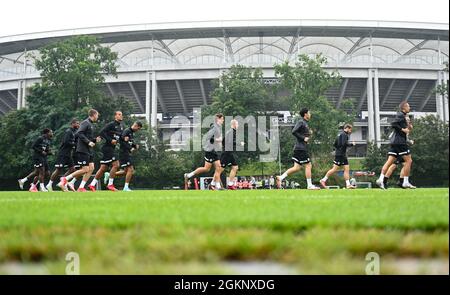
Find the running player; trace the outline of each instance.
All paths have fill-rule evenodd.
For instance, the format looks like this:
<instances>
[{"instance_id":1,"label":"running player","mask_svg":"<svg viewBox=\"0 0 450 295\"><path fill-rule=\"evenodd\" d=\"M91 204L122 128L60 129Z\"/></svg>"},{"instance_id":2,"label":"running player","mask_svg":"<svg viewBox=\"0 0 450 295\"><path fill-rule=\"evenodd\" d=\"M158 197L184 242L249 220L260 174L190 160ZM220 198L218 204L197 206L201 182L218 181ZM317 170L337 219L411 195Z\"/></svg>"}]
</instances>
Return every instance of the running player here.
<instances>
[{"instance_id":1,"label":"running player","mask_svg":"<svg viewBox=\"0 0 450 295\"><path fill-rule=\"evenodd\" d=\"M76 119L71 120L71 127L66 130L64 136L63 140L60 146L57 159L55 165L55 169L51 176L46 188L49 191L53 191L52 183L59 177L63 170L63 168L68 168L67 175L75 171L72 153L76 147L75 144L75 134L79 127L81 123Z\"/></svg>"},{"instance_id":2,"label":"running player","mask_svg":"<svg viewBox=\"0 0 450 295\"><path fill-rule=\"evenodd\" d=\"M223 114L219 113L215 115L215 121L211 128L205 136L205 141L203 147L205 153L204 160L205 158L204 166L200 167L193 171L189 173L184 173L185 187L187 187L188 180L193 177L193 176L209 172L214 164L215 172L212 181L209 188L213 190L218 189L222 189L221 186L220 176L221 168L220 160L216 150L221 150L222 140L222 127L224 120Z\"/></svg>"},{"instance_id":3,"label":"running player","mask_svg":"<svg viewBox=\"0 0 450 295\"><path fill-rule=\"evenodd\" d=\"M326 183L329 177L339 170L342 165L344 168L344 178L346 185L346 189L352 189L357 188L350 184L350 172L349 174L350 169L347 157L347 148L355 145L355 142L349 143L349 137L352 132L352 124L345 124L343 130L339 134L336 139L334 144L335 152L335 158L333 166L320 181L320 183L323 188L327 188Z\"/></svg>"},{"instance_id":4,"label":"running player","mask_svg":"<svg viewBox=\"0 0 450 295\"><path fill-rule=\"evenodd\" d=\"M412 163L412 159L411 155L410 150L407 144L407 136L410 132L410 131L406 117L410 111L410 104L406 101L402 101L399 106L400 111L397 113L395 118L391 125L394 130L393 136L390 139L390 143L391 147L388 153L388 158L386 162L382 168L380 175L376 182L380 188L385 189L384 182L384 178L390 166L396 161L397 157L402 157L404 161L403 171L403 180L402 187L414 189L415 187L409 181L409 176Z\"/></svg>"},{"instance_id":5,"label":"running player","mask_svg":"<svg viewBox=\"0 0 450 295\"><path fill-rule=\"evenodd\" d=\"M109 173L109 179L107 189L113 191L117 191L113 184L116 173L119 167L119 160L116 154L116 147L119 142L121 136L123 132L123 127L122 123L123 119L123 115L121 111L116 111L115 113L114 120L106 125L100 132L100 136L105 140L105 142L102 147L103 158L100 161L100 167L91 183L89 184L89 188L94 192L98 181L108 169L111 164L111 169Z\"/></svg>"},{"instance_id":6,"label":"running player","mask_svg":"<svg viewBox=\"0 0 450 295\"><path fill-rule=\"evenodd\" d=\"M39 182L40 189L43 193L48 191L45 187L45 177L49 170L47 156L51 154L50 146L53 135L53 130L46 128L42 131L42 135L36 139L32 146L33 152L34 171L24 178L18 180L19 185L22 190L24 185L28 181L34 177L35 177L29 191L32 192L38 192L37 183Z\"/></svg>"},{"instance_id":7,"label":"running player","mask_svg":"<svg viewBox=\"0 0 450 295\"><path fill-rule=\"evenodd\" d=\"M227 131L223 139L224 150L221 155L220 161L221 165L221 174L225 168L231 166L231 168L227 185L227 188L231 190L236 190L236 180L237 182L236 175L238 170L238 166L237 161L235 154L236 148L236 132L239 125L237 120L233 119L230 123L230 130ZM243 146L245 142L241 142L240 145Z\"/></svg>"},{"instance_id":8,"label":"running player","mask_svg":"<svg viewBox=\"0 0 450 295\"><path fill-rule=\"evenodd\" d=\"M309 128L308 123L311 117L311 113L307 108L303 108L300 112L301 119L297 122L292 131L292 134L296 137L296 142L292 159L294 163L294 165L280 176L276 176L277 187L281 189L281 183L285 178L294 173L300 171L302 165L305 167L305 174L307 182L307 189L312 190L319 190L320 188L312 184L311 173L312 167L311 160L309 156L307 144L310 142L311 132Z\"/></svg>"},{"instance_id":9,"label":"running player","mask_svg":"<svg viewBox=\"0 0 450 295\"><path fill-rule=\"evenodd\" d=\"M76 135L78 137L76 150L78 163L82 168L72 173L65 177L61 177L60 182L58 185L62 190L69 183L67 182L74 178L78 178L82 176L83 178L77 192L86 192L85 186L91 175L94 169L93 149L96 144L101 141L101 137L95 137L93 123L97 121L99 116L98 110L91 109L88 113L89 117L81 123Z\"/></svg>"},{"instance_id":10,"label":"running player","mask_svg":"<svg viewBox=\"0 0 450 295\"><path fill-rule=\"evenodd\" d=\"M125 177L125 183L123 191L132 191L129 187L130 182L132 177L134 173L134 166L131 155L134 152L139 148L139 145L135 143L134 138L134 133L140 131L143 125L138 121L133 123L131 127L124 130L122 135L120 138L120 151L119 155L120 163L120 168L124 169Z\"/></svg>"},{"instance_id":11,"label":"running player","mask_svg":"<svg viewBox=\"0 0 450 295\"><path fill-rule=\"evenodd\" d=\"M403 157L399 156L398 156L395 161L389 168L384 177L383 181L385 189L389 188L388 187L388 181L390 177L396 169L398 165L400 165L404 166L405 161L404 161ZM403 189L404 171L404 170L402 166L399 179L396 185ZM411 131L413 127L411 123L410 118L409 116L405 116L408 124L408 127ZM407 143L410 147L414 144L414 140L409 139L409 133L407 136ZM417 187L413 186L409 188L415 189Z\"/></svg>"}]
</instances>

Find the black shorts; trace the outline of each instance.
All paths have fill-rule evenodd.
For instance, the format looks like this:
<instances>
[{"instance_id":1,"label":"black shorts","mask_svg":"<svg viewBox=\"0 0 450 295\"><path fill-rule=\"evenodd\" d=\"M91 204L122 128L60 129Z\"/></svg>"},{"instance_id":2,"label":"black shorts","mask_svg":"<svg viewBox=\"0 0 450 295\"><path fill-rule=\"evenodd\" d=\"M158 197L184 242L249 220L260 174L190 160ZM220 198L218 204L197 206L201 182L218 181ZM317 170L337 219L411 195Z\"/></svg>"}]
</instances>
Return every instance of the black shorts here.
<instances>
[{"instance_id":1,"label":"black shorts","mask_svg":"<svg viewBox=\"0 0 450 295\"><path fill-rule=\"evenodd\" d=\"M236 158L233 153L227 152L223 152L220 159L221 165L221 167L226 168L224 167L231 166L238 166Z\"/></svg>"},{"instance_id":2,"label":"black shorts","mask_svg":"<svg viewBox=\"0 0 450 295\"><path fill-rule=\"evenodd\" d=\"M73 167L76 169L78 169L82 166L79 164L78 163L78 159L77 154L75 151L72 156L72 158L74 165Z\"/></svg>"},{"instance_id":3,"label":"black shorts","mask_svg":"<svg viewBox=\"0 0 450 295\"><path fill-rule=\"evenodd\" d=\"M205 152L205 154L204 158L206 162L210 163L214 163L214 162L219 160L218 154L214 151L210 152Z\"/></svg>"},{"instance_id":4,"label":"black shorts","mask_svg":"<svg viewBox=\"0 0 450 295\"><path fill-rule=\"evenodd\" d=\"M126 168L131 166L135 166L133 164L132 158L130 154L120 154L119 160L120 162L120 167L122 168Z\"/></svg>"},{"instance_id":5,"label":"black shorts","mask_svg":"<svg viewBox=\"0 0 450 295\"><path fill-rule=\"evenodd\" d=\"M89 166L89 164L94 162L92 154L81 153L77 153L77 162L80 167L87 166Z\"/></svg>"},{"instance_id":6,"label":"black shorts","mask_svg":"<svg viewBox=\"0 0 450 295\"><path fill-rule=\"evenodd\" d=\"M404 145L391 145L389 150L388 153L389 156L400 157L398 156L402 157L411 154L411 152L408 146L406 144Z\"/></svg>"},{"instance_id":7,"label":"black shorts","mask_svg":"<svg viewBox=\"0 0 450 295\"><path fill-rule=\"evenodd\" d=\"M74 166L74 162L72 156L69 154L59 154L55 164L56 169L57 168L63 168L72 167Z\"/></svg>"},{"instance_id":8,"label":"black shorts","mask_svg":"<svg viewBox=\"0 0 450 295\"><path fill-rule=\"evenodd\" d=\"M100 164L109 165L113 162L118 160L115 147L107 146L104 145L102 148L102 153L103 155L101 161L100 159Z\"/></svg>"},{"instance_id":9,"label":"black shorts","mask_svg":"<svg viewBox=\"0 0 450 295\"><path fill-rule=\"evenodd\" d=\"M349 159L345 156L335 156L335 161L334 159L333 163L338 166L342 166L349 165L348 160Z\"/></svg>"},{"instance_id":10,"label":"black shorts","mask_svg":"<svg viewBox=\"0 0 450 295\"><path fill-rule=\"evenodd\" d=\"M311 162L311 160L307 151L303 150L294 150L293 156L292 159L294 162L300 165L303 165Z\"/></svg>"},{"instance_id":11,"label":"black shorts","mask_svg":"<svg viewBox=\"0 0 450 295\"><path fill-rule=\"evenodd\" d=\"M394 163L395 165L399 165L405 162L403 158L403 156L397 156L397 157Z\"/></svg>"},{"instance_id":12,"label":"black shorts","mask_svg":"<svg viewBox=\"0 0 450 295\"><path fill-rule=\"evenodd\" d=\"M45 172L46 171L49 171L49 167L47 159L47 157L33 157L33 163L35 168L39 168L44 167Z\"/></svg>"}]
</instances>

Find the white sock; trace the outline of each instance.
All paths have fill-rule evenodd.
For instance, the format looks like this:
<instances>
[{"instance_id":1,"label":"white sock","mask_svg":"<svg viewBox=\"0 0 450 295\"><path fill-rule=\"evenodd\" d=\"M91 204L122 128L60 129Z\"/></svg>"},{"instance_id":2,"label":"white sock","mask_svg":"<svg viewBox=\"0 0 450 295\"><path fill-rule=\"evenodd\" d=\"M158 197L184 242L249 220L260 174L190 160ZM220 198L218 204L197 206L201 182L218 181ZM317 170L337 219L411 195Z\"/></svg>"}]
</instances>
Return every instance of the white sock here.
<instances>
[{"instance_id":1,"label":"white sock","mask_svg":"<svg viewBox=\"0 0 450 295\"><path fill-rule=\"evenodd\" d=\"M40 189L42 190L46 190L46 189L43 183L40 184Z\"/></svg>"},{"instance_id":2,"label":"white sock","mask_svg":"<svg viewBox=\"0 0 450 295\"><path fill-rule=\"evenodd\" d=\"M51 187L53 183L52 179L51 181L50 179L47 186L50 186Z\"/></svg>"},{"instance_id":3,"label":"white sock","mask_svg":"<svg viewBox=\"0 0 450 295\"><path fill-rule=\"evenodd\" d=\"M74 185L76 181L76 178L74 178L68 183L72 183L70 184Z\"/></svg>"},{"instance_id":4,"label":"white sock","mask_svg":"<svg viewBox=\"0 0 450 295\"><path fill-rule=\"evenodd\" d=\"M109 178L108 185L113 185L114 179L115 178Z\"/></svg>"},{"instance_id":5,"label":"white sock","mask_svg":"<svg viewBox=\"0 0 450 295\"><path fill-rule=\"evenodd\" d=\"M80 184L79 188L84 188L84 187L86 183L86 181L82 180Z\"/></svg>"},{"instance_id":6,"label":"white sock","mask_svg":"<svg viewBox=\"0 0 450 295\"><path fill-rule=\"evenodd\" d=\"M380 182L383 182L385 175L382 173L381 172L379 179Z\"/></svg>"},{"instance_id":7,"label":"white sock","mask_svg":"<svg viewBox=\"0 0 450 295\"><path fill-rule=\"evenodd\" d=\"M405 176L403 180L403 185L405 185L409 184L409 177L407 177Z\"/></svg>"},{"instance_id":8,"label":"white sock","mask_svg":"<svg viewBox=\"0 0 450 295\"><path fill-rule=\"evenodd\" d=\"M124 189L128 189L129 187L129 183L125 183L124 188Z\"/></svg>"},{"instance_id":9,"label":"white sock","mask_svg":"<svg viewBox=\"0 0 450 295\"><path fill-rule=\"evenodd\" d=\"M286 171L285 173L284 173L280 176L280 180L284 180L288 175Z\"/></svg>"},{"instance_id":10,"label":"white sock","mask_svg":"<svg viewBox=\"0 0 450 295\"><path fill-rule=\"evenodd\" d=\"M67 181L71 180L73 177L73 175L71 174L65 177Z\"/></svg>"},{"instance_id":11,"label":"white sock","mask_svg":"<svg viewBox=\"0 0 450 295\"><path fill-rule=\"evenodd\" d=\"M192 178L195 174L193 170L192 172L188 173L187 177L190 178Z\"/></svg>"},{"instance_id":12,"label":"white sock","mask_svg":"<svg viewBox=\"0 0 450 295\"><path fill-rule=\"evenodd\" d=\"M228 186L233 186L234 184L234 182L233 181L229 181L228 184Z\"/></svg>"},{"instance_id":13,"label":"white sock","mask_svg":"<svg viewBox=\"0 0 450 295\"><path fill-rule=\"evenodd\" d=\"M28 179L26 176L25 178L21 179L21 182L25 183L26 181L27 183Z\"/></svg>"},{"instance_id":14,"label":"white sock","mask_svg":"<svg viewBox=\"0 0 450 295\"><path fill-rule=\"evenodd\" d=\"M345 180L346 184L346 186L350 186L351 184L350 185L350 180Z\"/></svg>"},{"instance_id":15,"label":"white sock","mask_svg":"<svg viewBox=\"0 0 450 295\"><path fill-rule=\"evenodd\" d=\"M216 188L220 189L221 188L221 184L222 183L218 182L215 184Z\"/></svg>"},{"instance_id":16,"label":"white sock","mask_svg":"<svg viewBox=\"0 0 450 295\"><path fill-rule=\"evenodd\" d=\"M322 181L326 182L328 179L327 175L326 177L325 175L322 179Z\"/></svg>"},{"instance_id":17,"label":"white sock","mask_svg":"<svg viewBox=\"0 0 450 295\"><path fill-rule=\"evenodd\" d=\"M307 178L307 185L308 187L312 187L313 186L312 181L312 179L311 178Z\"/></svg>"},{"instance_id":18,"label":"white sock","mask_svg":"<svg viewBox=\"0 0 450 295\"><path fill-rule=\"evenodd\" d=\"M90 185L92 186L96 186L96 185L98 181L95 177L91 182Z\"/></svg>"}]
</instances>

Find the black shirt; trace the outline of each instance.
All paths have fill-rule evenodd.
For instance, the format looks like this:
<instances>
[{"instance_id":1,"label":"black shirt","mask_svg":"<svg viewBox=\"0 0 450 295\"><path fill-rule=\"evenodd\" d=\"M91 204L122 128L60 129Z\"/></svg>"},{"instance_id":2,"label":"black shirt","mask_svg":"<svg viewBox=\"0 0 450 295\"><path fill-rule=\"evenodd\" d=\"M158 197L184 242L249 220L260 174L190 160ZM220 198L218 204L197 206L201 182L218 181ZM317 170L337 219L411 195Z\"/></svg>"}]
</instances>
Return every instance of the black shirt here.
<instances>
[{"instance_id":1,"label":"black shirt","mask_svg":"<svg viewBox=\"0 0 450 295\"><path fill-rule=\"evenodd\" d=\"M33 152L33 157L47 157L48 154L50 154L50 146L51 140L47 138L47 137L43 135L36 139L32 146Z\"/></svg>"},{"instance_id":2,"label":"black shirt","mask_svg":"<svg viewBox=\"0 0 450 295\"><path fill-rule=\"evenodd\" d=\"M129 154L131 153L131 149L134 148L136 149L137 147L134 141L134 132L131 128L131 127L124 130L121 137L120 138L120 153L123 154ZM125 137L128 137L128 141L125 141Z\"/></svg>"},{"instance_id":3,"label":"black shirt","mask_svg":"<svg viewBox=\"0 0 450 295\"><path fill-rule=\"evenodd\" d=\"M100 135L104 140L105 138L105 144L103 145L110 147L114 147L116 146L112 144L112 140L114 140L119 141L121 136L123 132L123 127L120 121L113 121L104 126L102 130L100 131Z\"/></svg>"},{"instance_id":4,"label":"black shirt","mask_svg":"<svg viewBox=\"0 0 450 295\"><path fill-rule=\"evenodd\" d=\"M296 137L296 143L294 149L295 150L301 150L306 151L307 149L307 142L305 142L305 138L310 136L310 130L307 121L302 118L296 124L292 130L292 134Z\"/></svg>"},{"instance_id":5,"label":"black shirt","mask_svg":"<svg viewBox=\"0 0 450 295\"><path fill-rule=\"evenodd\" d=\"M390 144L393 145L406 145L407 143L407 135L402 130L403 128L407 128L408 127L408 123L406 117L408 115L402 112L398 112L395 118L391 124L391 126L393 129L393 134L390 139Z\"/></svg>"},{"instance_id":6,"label":"black shirt","mask_svg":"<svg viewBox=\"0 0 450 295\"><path fill-rule=\"evenodd\" d=\"M85 120L80 124L80 127L76 133L76 135L78 138L76 150L76 152L82 153L89 154L91 153L92 149L89 145L90 142L95 142L93 123L89 118Z\"/></svg>"},{"instance_id":7,"label":"black shirt","mask_svg":"<svg viewBox=\"0 0 450 295\"><path fill-rule=\"evenodd\" d=\"M75 134L77 130L78 129L72 128L68 128L65 132L64 137L59 149L59 153L65 155L70 155L72 151L76 148L76 139Z\"/></svg>"},{"instance_id":8,"label":"black shirt","mask_svg":"<svg viewBox=\"0 0 450 295\"><path fill-rule=\"evenodd\" d=\"M222 144L224 149L224 153L231 153L234 151L236 151L236 129L231 128L231 129L226 132L225 136L222 141Z\"/></svg>"},{"instance_id":9,"label":"black shirt","mask_svg":"<svg viewBox=\"0 0 450 295\"><path fill-rule=\"evenodd\" d=\"M349 134L342 130L337 137L334 143L335 153L336 156L346 156L346 152L348 147L353 146L350 142L349 144Z\"/></svg>"}]
</instances>

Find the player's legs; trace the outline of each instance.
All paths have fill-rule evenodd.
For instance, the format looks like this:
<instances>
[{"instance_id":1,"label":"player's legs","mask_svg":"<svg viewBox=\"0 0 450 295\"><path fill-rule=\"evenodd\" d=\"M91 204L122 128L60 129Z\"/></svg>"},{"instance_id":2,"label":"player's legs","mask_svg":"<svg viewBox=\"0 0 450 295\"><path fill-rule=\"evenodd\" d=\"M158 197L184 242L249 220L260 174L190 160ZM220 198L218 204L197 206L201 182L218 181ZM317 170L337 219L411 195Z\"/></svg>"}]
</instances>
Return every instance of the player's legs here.
<instances>
[{"instance_id":1,"label":"player's legs","mask_svg":"<svg viewBox=\"0 0 450 295\"><path fill-rule=\"evenodd\" d=\"M216 188L220 189L221 187L221 181L220 176L224 169L221 166L220 160L217 160L213 163L215 170L213 178L213 181L215 185Z\"/></svg>"},{"instance_id":2,"label":"player's legs","mask_svg":"<svg viewBox=\"0 0 450 295\"><path fill-rule=\"evenodd\" d=\"M43 166L38 168L38 180L40 183L40 190L43 191L47 191L47 189L45 187L45 178L46 172L44 167Z\"/></svg>"},{"instance_id":3,"label":"player's legs","mask_svg":"<svg viewBox=\"0 0 450 295\"><path fill-rule=\"evenodd\" d=\"M350 166L348 165L344 165L344 179L346 184L346 188L351 189L357 188L356 187L350 184Z\"/></svg>"},{"instance_id":4,"label":"player's legs","mask_svg":"<svg viewBox=\"0 0 450 295\"><path fill-rule=\"evenodd\" d=\"M312 164L313 163L309 162L305 164L305 175L307 182L307 189L315 190L321 188L319 188L312 184Z\"/></svg>"},{"instance_id":5,"label":"player's legs","mask_svg":"<svg viewBox=\"0 0 450 295\"><path fill-rule=\"evenodd\" d=\"M276 183L278 188L281 188L281 183L284 179L293 174L301 170L301 165L298 163L294 161L294 163L292 167L288 169L280 176L276 176Z\"/></svg>"},{"instance_id":6,"label":"player's legs","mask_svg":"<svg viewBox=\"0 0 450 295\"><path fill-rule=\"evenodd\" d=\"M323 188L326 188L326 182L330 176L331 176L339 170L339 166L335 164L333 164L333 167L327 171L326 175L320 180L320 183Z\"/></svg>"},{"instance_id":7,"label":"player's legs","mask_svg":"<svg viewBox=\"0 0 450 295\"><path fill-rule=\"evenodd\" d=\"M416 187L412 185L409 181L409 177L411 169L412 163L412 158L410 154L408 154L403 156L404 164L402 170L401 175L403 175L403 182L402 187L405 188L410 188L415 189Z\"/></svg>"},{"instance_id":8,"label":"player's legs","mask_svg":"<svg viewBox=\"0 0 450 295\"><path fill-rule=\"evenodd\" d=\"M89 166L84 166L70 174L66 177L68 181L69 180L73 178L75 178L77 179L81 177L87 173L88 173L89 169Z\"/></svg>"},{"instance_id":9,"label":"player's legs","mask_svg":"<svg viewBox=\"0 0 450 295\"><path fill-rule=\"evenodd\" d=\"M397 166L394 162L388 169L385 175L386 178L390 178L391 175L392 177L393 172L396 170Z\"/></svg>"},{"instance_id":10,"label":"player's legs","mask_svg":"<svg viewBox=\"0 0 450 295\"><path fill-rule=\"evenodd\" d=\"M60 176L62 172L62 168L57 167L53 172L50 177L50 181L54 182L59 176L59 174Z\"/></svg>"},{"instance_id":11,"label":"player's legs","mask_svg":"<svg viewBox=\"0 0 450 295\"><path fill-rule=\"evenodd\" d=\"M112 166L110 171L108 183L107 188L110 190L116 191L116 189L113 184L116 173L119 167L119 161L116 160L112 162Z\"/></svg>"},{"instance_id":12,"label":"player's legs","mask_svg":"<svg viewBox=\"0 0 450 295\"><path fill-rule=\"evenodd\" d=\"M384 176L387 172L390 166L395 162L396 158L396 156L390 155L389 156L387 160L383 166L381 170L381 174Z\"/></svg>"},{"instance_id":13,"label":"player's legs","mask_svg":"<svg viewBox=\"0 0 450 295\"><path fill-rule=\"evenodd\" d=\"M122 169L124 170L120 170L115 173L115 178L117 178L121 177L126 176L126 169Z\"/></svg>"},{"instance_id":14,"label":"player's legs","mask_svg":"<svg viewBox=\"0 0 450 295\"><path fill-rule=\"evenodd\" d=\"M83 176L83 181L86 182L88 181L93 172L95 167L94 168L94 163L89 163L89 166L87 166L87 171Z\"/></svg>"},{"instance_id":15,"label":"player's legs","mask_svg":"<svg viewBox=\"0 0 450 295\"><path fill-rule=\"evenodd\" d=\"M231 167L231 168L229 176L229 185L234 185L237 179L236 178L237 172L239 168L238 165L234 165L232 166Z\"/></svg>"},{"instance_id":16,"label":"player's legs","mask_svg":"<svg viewBox=\"0 0 450 295\"><path fill-rule=\"evenodd\" d=\"M192 172L188 174L189 177L187 178L192 178L193 176L206 173L210 171L212 167L213 164L209 162L205 161L203 167L199 167ZM192 176L189 176L190 175Z\"/></svg>"},{"instance_id":17,"label":"player's legs","mask_svg":"<svg viewBox=\"0 0 450 295\"><path fill-rule=\"evenodd\" d=\"M403 169L402 167L403 173L403 174L405 177L409 177L412 163L412 158L410 154L408 155L403 156L404 162Z\"/></svg>"},{"instance_id":18,"label":"player's legs","mask_svg":"<svg viewBox=\"0 0 450 295\"><path fill-rule=\"evenodd\" d=\"M383 166L379 177L376 181L376 183L381 189L385 189L386 188L384 184L386 183L385 175L389 169L389 167L393 164L394 164L397 159L398 154L393 155L395 154L394 150L391 155L391 151L389 154L387 160Z\"/></svg>"},{"instance_id":19,"label":"player's legs","mask_svg":"<svg viewBox=\"0 0 450 295\"><path fill-rule=\"evenodd\" d=\"M97 181L93 184L95 185L96 183L103 175L109 168L109 165L105 164L101 164L99 169L97 171L94 178ZM94 183L94 180L93 181ZM92 183L91 184L92 186Z\"/></svg>"},{"instance_id":20,"label":"player's legs","mask_svg":"<svg viewBox=\"0 0 450 295\"><path fill-rule=\"evenodd\" d=\"M125 172L125 184L123 190L126 191L131 191L131 188L130 190L129 185L131 181L132 177L134 173L134 167L132 166L128 166L127 168L126 166L124 170L121 170ZM117 174L116 175L117 177Z\"/></svg>"},{"instance_id":21,"label":"player's legs","mask_svg":"<svg viewBox=\"0 0 450 295\"><path fill-rule=\"evenodd\" d=\"M32 172L27 175L27 176L23 178L18 180L19 185L20 189L23 189L24 184L29 180L33 180L33 179L37 174L37 170L35 167Z\"/></svg>"}]
</instances>

